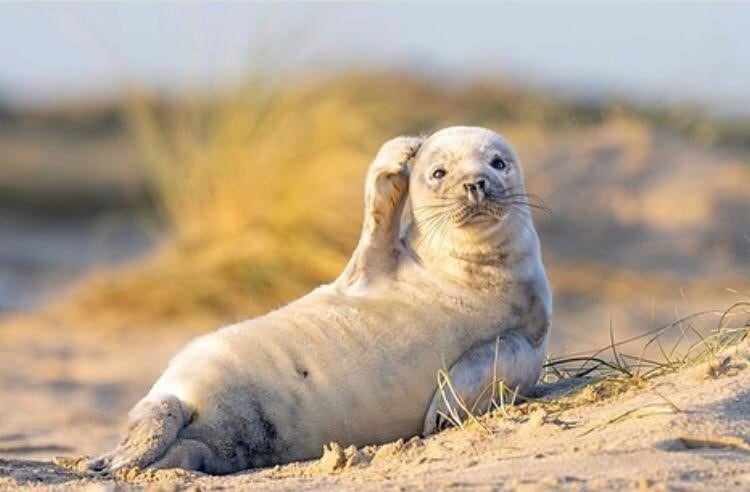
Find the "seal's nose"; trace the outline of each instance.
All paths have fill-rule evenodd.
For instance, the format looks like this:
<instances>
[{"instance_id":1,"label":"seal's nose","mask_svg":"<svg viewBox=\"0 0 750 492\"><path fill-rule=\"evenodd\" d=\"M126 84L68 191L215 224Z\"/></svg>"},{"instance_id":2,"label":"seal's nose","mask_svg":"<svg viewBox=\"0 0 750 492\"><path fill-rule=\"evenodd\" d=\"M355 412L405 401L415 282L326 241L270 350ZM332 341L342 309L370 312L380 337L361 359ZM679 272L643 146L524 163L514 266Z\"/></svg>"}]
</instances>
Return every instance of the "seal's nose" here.
<instances>
[{"instance_id":1,"label":"seal's nose","mask_svg":"<svg viewBox=\"0 0 750 492\"><path fill-rule=\"evenodd\" d=\"M485 195L486 187L486 181L483 179L478 179L478 180L471 182L464 183L464 188L470 201L476 204L480 203L484 199Z\"/></svg>"}]
</instances>

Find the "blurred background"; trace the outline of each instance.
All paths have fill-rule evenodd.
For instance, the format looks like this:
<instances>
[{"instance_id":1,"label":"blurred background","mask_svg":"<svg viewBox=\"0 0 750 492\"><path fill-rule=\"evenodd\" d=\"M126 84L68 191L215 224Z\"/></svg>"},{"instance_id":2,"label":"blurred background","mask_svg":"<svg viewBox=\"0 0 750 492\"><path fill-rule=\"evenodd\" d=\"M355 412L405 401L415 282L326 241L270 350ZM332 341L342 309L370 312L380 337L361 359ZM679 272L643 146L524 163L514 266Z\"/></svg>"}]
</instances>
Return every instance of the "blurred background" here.
<instances>
[{"instance_id":1,"label":"blurred background","mask_svg":"<svg viewBox=\"0 0 750 492\"><path fill-rule=\"evenodd\" d=\"M525 164L529 190L543 197L553 213L535 217L556 299L554 352L608 341L610 324L620 333L634 333L672 320L681 313L725 305L748 291L750 264L750 30L750 5L741 3L357 3L6 3L0 8L0 316L34 313L72 325L90 324L117 329L195 324L205 328L269 310L335 277L350 254L359 232L363 173L382 141L403 133L425 133L453 124L484 125L507 135Z\"/></svg>"},{"instance_id":2,"label":"blurred background","mask_svg":"<svg viewBox=\"0 0 750 492\"><path fill-rule=\"evenodd\" d=\"M551 355L598 348L704 310L721 310L750 297L750 201L750 3L571 3L434 3L2 2L0 6L0 410L0 456L22 459L104 451L114 443L126 412L144 393L176 350L198 333L275 308L336 277L351 253L360 231L364 171L382 143L396 135L428 133L449 125L483 125L501 132L512 142L525 166L528 190L542 197L552 212L534 216L555 298ZM675 324L678 342L697 324L698 335L716 327L716 317ZM634 362L644 342L625 350ZM675 350L658 345L665 358Z\"/></svg>"}]
</instances>

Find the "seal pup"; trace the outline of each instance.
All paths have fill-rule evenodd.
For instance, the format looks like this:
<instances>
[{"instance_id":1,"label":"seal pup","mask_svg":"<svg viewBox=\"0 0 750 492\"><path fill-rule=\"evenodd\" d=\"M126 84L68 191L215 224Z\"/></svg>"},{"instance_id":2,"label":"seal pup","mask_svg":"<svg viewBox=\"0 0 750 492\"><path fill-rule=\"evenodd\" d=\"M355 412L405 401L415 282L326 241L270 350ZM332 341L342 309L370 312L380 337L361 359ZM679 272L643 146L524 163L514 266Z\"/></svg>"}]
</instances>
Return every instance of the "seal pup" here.
<instances>
[{"instance_id":1,"label":"seal pup","mask_svg":"<svg viewBox=\"0 0 750 492\"><path fill-rule=\"evenodd\" d=\"M338 279L271 313L227 327L195 339L176 355L146 396L130 412L126 434L114 450L88 463L90 470L107 473L126 467L191 469L218 474L318 457L327 442L362 446L435 431L452 402L438 384L437 373L445 368L461 400L472 401L483 398L483 388L501 379L507 386L525 391L537 382L545 354L551 314L551 298L530 213L519 160L504 138L485 128L451 127L425 138L400 137L384 143L367 172L365 187L365 213L361 237L350 261Z\"/></svg>"}]
</instances>

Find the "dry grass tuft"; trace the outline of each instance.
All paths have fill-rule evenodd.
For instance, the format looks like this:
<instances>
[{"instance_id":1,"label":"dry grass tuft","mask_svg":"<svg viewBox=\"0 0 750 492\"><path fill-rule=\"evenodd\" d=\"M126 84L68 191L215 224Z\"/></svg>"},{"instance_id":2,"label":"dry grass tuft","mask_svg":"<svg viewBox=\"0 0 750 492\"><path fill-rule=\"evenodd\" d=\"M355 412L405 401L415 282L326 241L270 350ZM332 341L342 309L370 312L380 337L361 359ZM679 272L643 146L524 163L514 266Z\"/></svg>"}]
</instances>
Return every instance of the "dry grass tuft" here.
<instances>
[{"instance_id":1,"label":"dry grass tuft","mask_svg":"<svg viewBox=\"0 0 750 492\"><path fill-rule=\"evenodd\" d=\"M742 438L734 436L684 436L677 439L686 449L731 449L750 453L750 445Z\"/></svg>"},{"instance_id":2,"label":"dry grass tuft","mask_svg":"<svg viewBox=\"0 0 750 492\"><path fill-rule=\"evenodd\" d=\"M316 210L315 225L330 227L337 217L316 201L343 187L340 183L350 183L352 169L356 170L365 150L376 144L368 109L352 103L353 94L325 86L302 86L276 88L260 80L253 80L235 93L212 100L195 100L174 104L159 104L143 97L133 96L130 113L133 131L147 159L146 175L159 208L180 242L191 243L236 237L254 229L280 230L296 227L310 219L310 209Z\"/></svg>"}]
</instances>

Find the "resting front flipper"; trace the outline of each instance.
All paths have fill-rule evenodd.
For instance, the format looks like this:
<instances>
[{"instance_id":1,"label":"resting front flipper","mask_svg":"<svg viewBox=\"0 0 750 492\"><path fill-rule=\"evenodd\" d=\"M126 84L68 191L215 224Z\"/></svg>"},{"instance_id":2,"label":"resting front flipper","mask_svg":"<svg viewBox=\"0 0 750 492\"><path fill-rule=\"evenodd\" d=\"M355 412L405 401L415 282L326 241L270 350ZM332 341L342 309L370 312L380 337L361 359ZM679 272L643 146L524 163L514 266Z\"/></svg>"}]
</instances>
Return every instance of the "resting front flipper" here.
<instances>
[{"instance_id":1,"label":"resting front flipper","mask_svg":"<svg viewBox=\"0 0 750 492\"><path fill-rule=\"evenodd\" d=\"M540 375L546 349L545 344L536 347L524 336L515 332L508 332L491 341L479 345L465 352L446 374L441 372L438 376L438 387L434 394L424 420L423 436L439 431L448 422L463 422L470 414L479 415L491 409L493 398L497 398L499 384L502 380L505 387L522 393L532 388L536 383Z\"/></svg>"},{"instance_id":2,"label":"resting front flipper","mask_svg":"<svg viewBox=\"0 0 750 492\"><path fill-rule=\"evenodd\" d=\"M394 270L397 262L396 250L398 246L402 212L408 193L408 183L409 179L408 162L414 157L423 139L416 137L398 137L385 143L368 169L365 186L365 211L362 232L359 242L347 266L334 284L342 292L354 294L362 287L368 284L379 275L386 274Z\"/></svg>"}]
</instances>

